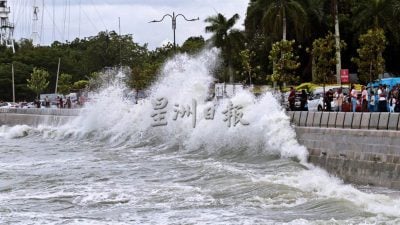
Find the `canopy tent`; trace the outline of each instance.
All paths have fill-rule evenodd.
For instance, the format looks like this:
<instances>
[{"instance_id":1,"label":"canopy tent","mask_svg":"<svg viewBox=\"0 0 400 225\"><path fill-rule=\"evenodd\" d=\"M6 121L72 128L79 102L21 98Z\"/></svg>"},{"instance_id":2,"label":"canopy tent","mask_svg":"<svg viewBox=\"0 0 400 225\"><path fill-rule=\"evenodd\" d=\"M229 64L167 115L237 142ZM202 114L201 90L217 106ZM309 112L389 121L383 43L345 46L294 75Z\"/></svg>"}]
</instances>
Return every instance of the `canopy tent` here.
<instances>
[{"instance_id":1,"label":"canopy tent","mask_svg":"<svg viewBox=\"0 0 400 225\"><path fill-rule=\"evenodd\" d=\"M400 77L397 77L393 78L387 78L379 79L371 83L368 83L367 87L369 87L376 88L380 86L378 85L385 85L391 88L396 85L399 84L400 84Z\"/></svg>"}]
</instances>

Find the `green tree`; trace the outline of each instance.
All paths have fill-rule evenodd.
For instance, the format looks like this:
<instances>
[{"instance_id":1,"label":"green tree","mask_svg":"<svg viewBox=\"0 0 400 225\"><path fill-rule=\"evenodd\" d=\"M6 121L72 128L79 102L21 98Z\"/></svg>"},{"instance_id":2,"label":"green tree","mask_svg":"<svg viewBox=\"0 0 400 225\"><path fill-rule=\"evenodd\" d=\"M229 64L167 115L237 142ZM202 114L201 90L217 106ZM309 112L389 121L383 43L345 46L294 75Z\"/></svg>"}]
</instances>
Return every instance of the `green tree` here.
<instances>
[{"instance_id":1,"label":"green tree","mask_svg":"<svg viewBox=\"0 0 400 225\"><path fill-rule=\"evenodd\" d=\"M69 94L72 87L72 75L63 73L60 76L58 83L57 92L62 94L65 95Z\"/></svg>"},{"instance_id":2,"label":"green tree","mask_svg":"<svg viewBox=\"0 0 400 225\"><path fill-rule=\"evenodd\" d=\"M282 92L283 84L287 82L291 82L295 81L295 71L299 68L300 64L298 60L299 58L294 52L293 46L296 42L294 40L290 41L285 40L281 40L281 41L274 43L271 50L269 55L269 59L272 64L273 69L273 73L270 77L271 81L276 82Z\"/></svg>"},{"instance_id":3,"label":"green tree","mask_svg":"<svg viewBox=\"0 0 400 225\"><path fill-rule=\"evenodd\" d=\"M311 54L313 61L313 82L318 83L335 83L336 79L334 71L335 71L335 66L337 62L336 51L336 43L334 34L330 32L323 38L319 38L314 40ZM345 43L342 41L340 45L342 49L345 47Z\"/></svg>"},{"instance_id":4,"label":"green tree","mask_svg":"<svg viewBox=\"0 0 400 225\"><path fill-rule=\"evenodd\" d=\"M48 87L49 83L48 79L49 77L49 73L46 71L41 69L35 68L34 67L33 72L31 75L31 79L28 79L27 82L27 87L33 91L36 95L37 99L38 98L40 93Z\"/></svg>"},{"instance_id":5,"label":"green tree","mask_svg":"<svg viewBox=\"0 0 400 225\"><path fill-rule=\"evenodd\" d=\"M255 54L254 52L249 50L250 49L244 49L246 50L242 50L239 54L241 58L243 72L248 78L249 84L252 85L252 77L254 77L254 69L251 63L252 58L256 55Z\"/></svg>"},{"instance_id":6,"label":"green tree","mask_svg":"<svg viewBox=\"0 0 400 225\"><path fill-rule=\"evenodd\" d=\"M362 83L370 82L378 78L378 75L383 73L385 69L385 61L382 55L387 43L384 31L385 30L377 28L378 29L370 29L367 33L362 35L359 37L360 47L357 51L359 56L351 60L357 64L358 68L359 78Z\"/></svg>"},{"instance_id":7,"label":"green tree","mask_svg":"<svg viewBox=\"0 0 400 225\"><path fill-rule=\"evenodd\" d=\"M191 54L197 53L202 49L203 49L205 45L205 41L203 37L201 36L197 37L190 37L184 42L180 48L180 49L181 52L185 52Z\"/></svg>"},{"instance_id":8,"label":"green tree","mask_svg":"<svg viewBox=\"0 0 400 225\"><path fill-rule=\"evenodd\" d=\"M158 62L160 63L145 63L140 67L133 67L130 82L130 86L134 88L135 90L140 91L145 89L150 86L152 82L156 79L156 75L162 65L162 63Z\"/></svg>"},{"instance_id":9,"label":"green tree","mask_svg":"<svg viewBox=\"0 0 400 225\"><path fill-rule=\"evenodd\" d=\"M81 80L74 82L72 86L72 88L76 90L80 90L84 89L88 86L89 82L88 80Z\"/></svg>"}]
</instances>

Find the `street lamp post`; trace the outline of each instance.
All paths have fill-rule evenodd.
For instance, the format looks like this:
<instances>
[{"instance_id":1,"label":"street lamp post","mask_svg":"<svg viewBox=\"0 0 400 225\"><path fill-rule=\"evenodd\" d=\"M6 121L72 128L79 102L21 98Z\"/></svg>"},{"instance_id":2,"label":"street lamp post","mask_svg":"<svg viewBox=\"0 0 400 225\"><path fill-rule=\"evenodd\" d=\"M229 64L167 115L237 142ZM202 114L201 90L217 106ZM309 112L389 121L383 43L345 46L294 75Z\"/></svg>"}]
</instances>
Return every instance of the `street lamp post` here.
<instances>
[{"instance_id":1,"label":"street lamp post","mask_svg":"<svg viewBox=\"0 0 400 225\"><path fill-rule=\"evenodd\" d=\"M174 51L176 50L176 21L177 17L181 16L182 17L187 21L194 21L199 20L199 16L198 18L191 19L187 19L183 14L177 14L176 16L174 11L172 15L168 14L165 14L162 18L161 20L154 20L149 22L149 23L162 22L165 18L166 17L170 17L172 20L173 37L173 41Z\"/></svg>"}]
</instances>

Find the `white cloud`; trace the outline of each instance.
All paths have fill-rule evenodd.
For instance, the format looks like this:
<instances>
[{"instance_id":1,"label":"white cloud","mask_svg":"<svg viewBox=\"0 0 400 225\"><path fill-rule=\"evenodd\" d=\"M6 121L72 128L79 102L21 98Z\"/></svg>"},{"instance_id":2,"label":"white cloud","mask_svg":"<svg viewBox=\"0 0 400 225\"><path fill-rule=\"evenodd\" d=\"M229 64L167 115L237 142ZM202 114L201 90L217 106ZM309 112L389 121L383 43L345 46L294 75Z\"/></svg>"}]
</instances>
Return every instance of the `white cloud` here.
<instances>
[{"instance_id":1,"label":"white cloud","mask_svg":"<svg viewBox=\"0 0 400 225\"><path fill-rule=\"evenodd\" d=\"M113 30L118 31L118 17L121 17L121 30L123 34L132 34L135 41L141 44L148 43L150 48L153 49L158 46L166 39L173 40L173 35L171 18L165 18L163 22L157 23L147 23L155 19L161 19L164 14L172 14L172 12L184 14L188 18L195 18L199 17L200 21L188 22L181 17L177 18L176 40L178 44L182 44L188 37L202 35L207 38L211 35L204 32L205 25L204 19L209 16L214 15L218 12L224 14L227 18L238 12L241 18L236 27L243 29L243 22L249 0L191 0L193 1L176 0L81 0L81 5L77 4L80 1L72 0L56 0L55 11L55 19L56 27L53 29L53 9L52 1L45 0L45 8L43 12L43 32L41 32L41 21L38 22L38 32L43 34L42 39L42 44L50 44L53 40L53 30L55 30L55 39L60 41L68 39L72 40L80 36L81 38L96 35L99 31L108 30ZM9 3L11 7L16 9L14 15L14 20L17 24L15 33L16 39L23 38L30 38L32 31L32 6L29 0L20 0L13 3ZM62 2L70 2L70 6L63 4L59 4ZM42 11L39 12L40 19ZM42 10L41 5L39 4L40 10ZM15 18L19 18L17 22Z\"/></svg>"},{"instance_id":2,"label":"white cloud","mask_svg":"<svg viewBox=\"0 0 400 225\"><path fill-rule=\"evenodd\" d=\"M165 46L169 44L169 43L173 43L173 41L168 39L166 39L162 41L159 45L160 46Z\"/></svg>"}]
</instances>

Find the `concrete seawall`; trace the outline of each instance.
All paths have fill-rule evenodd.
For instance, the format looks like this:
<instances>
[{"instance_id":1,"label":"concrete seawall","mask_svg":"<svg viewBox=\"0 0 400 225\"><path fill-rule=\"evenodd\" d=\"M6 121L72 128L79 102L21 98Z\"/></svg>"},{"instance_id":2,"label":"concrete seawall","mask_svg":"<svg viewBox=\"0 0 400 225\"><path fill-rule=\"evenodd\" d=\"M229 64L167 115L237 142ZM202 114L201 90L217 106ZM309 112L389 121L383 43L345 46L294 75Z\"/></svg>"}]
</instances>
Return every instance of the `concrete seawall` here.
<instances>
[{"instance_id":1,"label":"concrete seawall","mask_svg":"<svg viewBox=\"0 0 400 225\"><path fill-rule=\"evenodd\" d=\"M0 126L3 125L13 126L16 125L22 125L37 126L43 124L43 125L58 126L62 125L66 123L71 119L79 114L81 110L75 109L0 109Z\"/></svg>"},{"instance_id":2,"label":"concrete seawall","mask_svg":"<svg viewBox=\"0 0 400 225\"><path fill-rule=\"evenodd\" d=\"M399 114L381 113L360 113L312 112L290 112L288 113L295 128L299 142L308 148L309 152L309 161L324 168L332 174L336 175L348 182L357 184L372 185L400 189L400 137Z\"/></svg>"}]
</instances>

